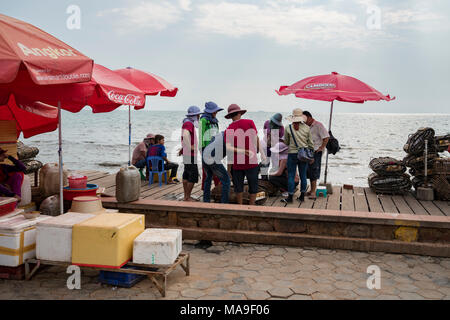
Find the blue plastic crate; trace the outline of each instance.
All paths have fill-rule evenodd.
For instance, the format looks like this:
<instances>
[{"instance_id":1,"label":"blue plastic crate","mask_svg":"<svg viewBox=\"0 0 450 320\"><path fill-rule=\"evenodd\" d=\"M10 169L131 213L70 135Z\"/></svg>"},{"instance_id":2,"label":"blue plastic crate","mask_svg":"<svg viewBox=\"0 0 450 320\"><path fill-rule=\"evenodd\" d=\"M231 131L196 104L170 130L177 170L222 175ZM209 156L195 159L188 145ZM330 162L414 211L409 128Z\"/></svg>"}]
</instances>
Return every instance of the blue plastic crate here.
<instances>
[{"instance_id":1,"label":"blue plastic crate","mask_svg":"<svg viewBox=\"0 0 450 320\"><path fill-rule=\"evenodd\" d=\"M105 284L122 287L130 288L147 277L144 275L125 273L110 271L100 271L99 276L99 282ZM122 267L128 269L135 269L137 268L131 267Z\"/></svg>"}]
</instances>

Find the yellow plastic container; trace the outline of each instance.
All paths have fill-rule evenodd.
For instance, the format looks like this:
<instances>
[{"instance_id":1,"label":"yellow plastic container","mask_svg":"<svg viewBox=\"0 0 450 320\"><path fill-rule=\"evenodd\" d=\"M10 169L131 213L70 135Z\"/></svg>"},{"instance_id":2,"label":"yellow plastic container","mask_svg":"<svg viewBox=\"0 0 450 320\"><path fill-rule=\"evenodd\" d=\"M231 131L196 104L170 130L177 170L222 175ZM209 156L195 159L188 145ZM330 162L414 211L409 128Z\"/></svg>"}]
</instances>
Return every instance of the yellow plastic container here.
<instances>
[{"instance_id":1,"label":"yellow plastic container","mask_svg":"<svg viewBox=\"0 0 450 320\"><path fill-rule=\"evenodd\" d=\"M157 173L154 173L153 176L153 183L159 182L159 178ZM167 172L167 178L169 178L171 173L171 168L170 170L166 170ZM164 181L166 180L164 175L162 175L162 182L166 182Z\"/></svg>"},{"instance_id":2,"label":"yellow plastic container","mask_svg":"<svg viewBox=\"0 0 450 320\"><path fill-rule=\"evenodd\" d=\"M120 268L132 258L134 239L144 231L145 227L145 219L144 215L120 213L107 213L98 215L88 220L73 226L72 237L72 264L76 265L85 266L116 268Z\"/></svg>"}]
</instances>

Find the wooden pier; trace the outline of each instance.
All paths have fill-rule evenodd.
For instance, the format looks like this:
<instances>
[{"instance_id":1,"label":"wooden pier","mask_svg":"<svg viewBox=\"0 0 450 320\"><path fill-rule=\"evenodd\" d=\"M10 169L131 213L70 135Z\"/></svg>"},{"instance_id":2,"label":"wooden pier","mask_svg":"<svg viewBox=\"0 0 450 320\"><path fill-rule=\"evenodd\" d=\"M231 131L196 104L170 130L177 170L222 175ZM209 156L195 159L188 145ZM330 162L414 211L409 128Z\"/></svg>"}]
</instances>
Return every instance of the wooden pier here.
<instances>
[{"instance_id":1,"label":"wooden pier","mask_svg":"<svg viewBox=\"0 0 450 320\"><path fill-rule=\"evenodd\" d=\"M333 186L334 193L327 196L327 198L319 197L315 200L311 200L305 197L305 201L301 204L297 201L287 205L286 207L290 208L316 209L323 210L337 210L359 212L369 212L373 214L382 213L395 213L431 216L450 216L450 202L442 201L422 201L416 200L412 194L402 195L383 195L374 193L369 187L355 187L352 189L345 189L340 186ZM182 183L174 185L167 185L163 183L160 188L158 183L149 186L147 181L142 181L141 188L141 198L149 200L168 200L170 201L182 199L183 193L183 188ZM88 177L88 183L96 184L100 187L105 188L104 196L115 197L115 175L97 171L78 171ZM280 207L285 207L286 204L280 202L282 196L270 197L263 206ZM193 189L192 195L201 199L203 194L200 182ZM297 193L294 198L299 195Z\"/></svg>"}]
</instances>

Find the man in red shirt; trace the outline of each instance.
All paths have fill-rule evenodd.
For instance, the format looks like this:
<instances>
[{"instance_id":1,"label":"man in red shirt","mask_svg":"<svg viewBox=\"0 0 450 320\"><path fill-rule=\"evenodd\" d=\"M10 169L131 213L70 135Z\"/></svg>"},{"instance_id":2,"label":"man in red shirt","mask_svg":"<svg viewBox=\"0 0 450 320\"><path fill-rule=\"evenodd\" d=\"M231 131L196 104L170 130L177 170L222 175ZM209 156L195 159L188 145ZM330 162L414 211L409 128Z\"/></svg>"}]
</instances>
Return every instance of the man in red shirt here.
<instances>
[{"instance_id":1,"label":"man in red shirt","mask_svg":"<svg viewBox=\"0 0 450 320\"><path fill-rule=\"evenodd\" d=\"M259 140L257 136L257 130L253 121L249 119L241 119L241 116L247 111L242 109L237 104L231 104L228 108L228 113L225 118L234 120L226 130L224 140L226 144L227 152L227 158L232 160L228 163L232 162L232 174L234 189L239 204L243 203L244 178L247 177L249 192L249 204L254 206L256 199L256 195L258 191L258 171L259 173L257 154L259 151Z\"/></svg>"},{"instance_id":2,"label":"man in red shirt","mask_svg":"<svg viewBox=\"0 0 450 320\"><path fill-rule=\"evenodd\" d=\"M182 148L179 153L179 155L183 155L184 170L183 177L184 201L197 201L191 197L192 190L199 177L197 161L197 153L198 147L196 131L201 112L197 106L192 106L188 108L188 113L183 121L181 143L182 141Z\"/></svg>"}]
</instances>

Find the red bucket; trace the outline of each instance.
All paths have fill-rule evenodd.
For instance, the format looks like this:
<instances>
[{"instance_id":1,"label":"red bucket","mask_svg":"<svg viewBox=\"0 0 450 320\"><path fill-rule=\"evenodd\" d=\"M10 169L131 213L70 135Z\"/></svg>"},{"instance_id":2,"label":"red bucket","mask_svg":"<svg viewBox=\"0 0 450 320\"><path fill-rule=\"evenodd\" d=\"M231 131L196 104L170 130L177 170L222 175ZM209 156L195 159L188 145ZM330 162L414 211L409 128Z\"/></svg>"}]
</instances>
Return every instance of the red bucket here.
<instances>
[{"instance_id":1,"label":"red bucket","mask_svg":"<svg viewBox=\"0 0 450 320\"><path fill-rule=\"evenodd\" d=\"M69 188L72 189L85 189L87 185L87 178L86 176L80 177L75 177L69 176L68 178L69 184Z\"/></svg>"}]
</instances>

